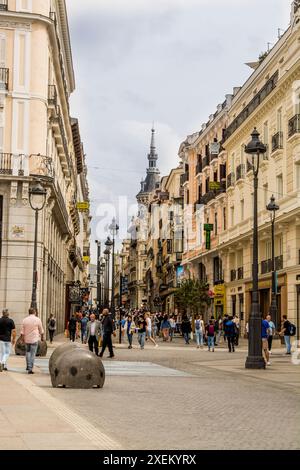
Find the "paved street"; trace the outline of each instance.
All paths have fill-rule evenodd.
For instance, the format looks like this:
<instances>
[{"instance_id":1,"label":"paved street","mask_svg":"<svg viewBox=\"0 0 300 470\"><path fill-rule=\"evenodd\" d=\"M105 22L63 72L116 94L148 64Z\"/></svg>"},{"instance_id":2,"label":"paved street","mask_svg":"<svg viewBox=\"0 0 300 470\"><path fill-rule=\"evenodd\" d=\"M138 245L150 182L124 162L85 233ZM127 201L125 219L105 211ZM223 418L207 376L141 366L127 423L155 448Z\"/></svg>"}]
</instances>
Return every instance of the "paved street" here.
<instances>
[{"instance_id":1,"label":"paved street","mask_svg":"<svg viewBox=\"0 0 300 470\"><path fill-rule=\"evenodd\" d=\"M83 391L51 388L47 359L37 359L36 375L29 377L24 373L24 358L14 357L10 359L10 373L2 373L0 377L2 396L0 408L0 449L216 449L300 449L300 383L299 366L293 365L277 341L275 347L271 367L264 371L245 371L246 344L242 342L238 352L231 356L224 347L213 353L182 346L182 340L178 338L174 344L161 344L157 350L147 345L143 352L135 348L131 351L122 346L116 349L116 361L105 360L106 380L104 389Z\"/></svg>"}]
</instances>

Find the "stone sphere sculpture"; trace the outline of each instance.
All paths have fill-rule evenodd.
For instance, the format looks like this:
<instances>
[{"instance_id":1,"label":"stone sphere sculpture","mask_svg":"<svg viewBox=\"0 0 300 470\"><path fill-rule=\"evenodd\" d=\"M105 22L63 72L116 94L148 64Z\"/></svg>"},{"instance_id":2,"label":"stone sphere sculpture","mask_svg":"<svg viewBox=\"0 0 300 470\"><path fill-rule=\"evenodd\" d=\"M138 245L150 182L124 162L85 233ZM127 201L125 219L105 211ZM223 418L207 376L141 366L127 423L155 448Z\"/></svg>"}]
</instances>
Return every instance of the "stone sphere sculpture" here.
<instances>
[{"instance_id":1,"label":"stone sphere sculpture","mask_svg":"<svg viewBox=\"0 0 300 470\"><path fill-rule=\"evenodd\" d=\"M26 354L26 346L24 342L19 338L16 343L15 348L15 354L18 356L25 356ZM48 348L47 346L47 342L45 341L39 341L38 348L36 356L39 357L46 357Z\"/></svg>"},{"instance_id":2,"label":"stone sphere sculpture","mask_svg":"<svg viewBox=\"0 0 300 470\"><path fill-rule=\"evenodd\" d=\"M79 347L76 343L65 343L56 348L52 354L49 361L49 369L51 377L51 379L53 374L54 376L54 370L56 366L57 361L61 354L62 354L67 351L70 351Z\"/></svg>"},{"instance_id":3,"label":"stone sphere sculpture","mask_svg":"<svg viewBox=\"0 0 300 470\"><path fill-rule=\"evenodd\" d=\"M50 371L52 384L53 388L62 387L67 387L75 389L90 389L95 387L100 388L104 387L105 377L105 370L100 358L93 353L85 349L78 348L67 349L58 356L55 361L55 367L52 367Z\"/></svg>"}]
</instances>

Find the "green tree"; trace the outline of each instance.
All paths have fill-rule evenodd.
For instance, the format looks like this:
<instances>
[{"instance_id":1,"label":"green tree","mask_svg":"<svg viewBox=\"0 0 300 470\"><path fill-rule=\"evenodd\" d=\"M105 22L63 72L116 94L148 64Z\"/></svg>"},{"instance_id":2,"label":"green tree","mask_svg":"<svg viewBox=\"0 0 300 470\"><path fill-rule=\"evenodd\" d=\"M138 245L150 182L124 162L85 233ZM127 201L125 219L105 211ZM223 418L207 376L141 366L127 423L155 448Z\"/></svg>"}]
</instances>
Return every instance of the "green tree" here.
<instances>
[{"instance_id":1,"label":"green tree","mask_svg":"<svg viewBox=\"0 0 300 470\"><path fill-rule=\"evenodd\" d=\"M203 313L204 310L206 310L211 301L211 300L208 294L209 290L208 284L197 279L193 278L188 278L190 279L185 279L181 282L180 286L176 292L175 295L176 302L179 307L184 310L188 310L193 316L197 314Z\"/></svg>"}]
</instances>

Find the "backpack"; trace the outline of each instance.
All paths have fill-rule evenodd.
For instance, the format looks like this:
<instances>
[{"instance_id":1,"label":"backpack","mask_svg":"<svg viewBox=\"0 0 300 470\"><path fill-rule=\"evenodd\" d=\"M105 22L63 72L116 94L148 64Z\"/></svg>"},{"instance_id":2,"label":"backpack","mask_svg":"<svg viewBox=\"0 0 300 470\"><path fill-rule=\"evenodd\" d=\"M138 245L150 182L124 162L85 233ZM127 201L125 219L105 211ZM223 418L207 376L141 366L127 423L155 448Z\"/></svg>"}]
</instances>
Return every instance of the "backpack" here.
<instances>
[{"instance_id":1,"label":"backpack","mask_svg":"<svg viewBox=\"0 0 300 470\"><path fill-rule=\"evenodd\" d=\"M288 326L289 334L290 336L294 336L296 335L296 331L297 329L295 325L291 323L289 323L289 328Z\"/></svg>"},{"instance_id":2,"label":"backpack","mask_svg":"<svg viewBox=\"0 0 300 470\"><path fill-rule=\"evenodd\" d=\"M200 330L200 320L196 320L195 326L196 330Z\"/></svg>"},{"instance_id":3,"label":"backpack","mask_svg":"<svg viewBox=\"0 0 300 470\"><path fill-rule=\"evenodd\" d=\"M215 334L215 330L214 325L209 325L208 330L208 334L213 336Z\"/></svg>"}]
</instances>

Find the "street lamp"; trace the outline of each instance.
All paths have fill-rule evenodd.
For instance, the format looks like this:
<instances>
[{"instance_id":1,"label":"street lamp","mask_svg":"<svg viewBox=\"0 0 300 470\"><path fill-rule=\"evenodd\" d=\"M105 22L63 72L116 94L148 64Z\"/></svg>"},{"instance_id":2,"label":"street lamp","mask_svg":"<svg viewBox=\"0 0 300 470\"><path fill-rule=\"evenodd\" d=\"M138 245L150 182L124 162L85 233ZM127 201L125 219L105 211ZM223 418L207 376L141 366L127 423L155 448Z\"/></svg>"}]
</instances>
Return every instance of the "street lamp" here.
<instances>
[{"instance_id":1,"label":"street lamp","mask_svg":"<svg viewBox=\"0 0 300 470\"><path fill-rule=\"evenodd\" d=\"M253 281L252 302L249 323L249 336L248 355L245 366L248 369L265 369L266 366L265 361L262 355L262 349L261 326L262 322L259 301L258 276L258 177L260 160L260 156L266 153L267 149L265 145L259 139L260 135L255 127L253 132L251 135L252 139L249 144L245 147L245 152L252 157L252 162L254 181L254 192L253 207L254 211L253 234Z\"/></svg>"},{"instance_id":2,"label":"street lamp","mask_svg":"<svg viewBox=\"0 0 300 470\"><path fill-rule=\"evenodd\" d=\"M277 287L276 276L275 253L275 223L276 213L279 209L279 206L276 204L274 194L271 198L269 203L266 208L270 213L271 218L272 238L272 299L270 309L269 311L272 319L277 325Z\"/></svg>"},{"instance_id":3,"label":"street lamp","mask_svg":"<svg viewBox=\"0 0 300 470\"><path fill-rule=\"evenodd\" d=\"M96 239L97 249L97 309L99 314L100 314L101 304L102 303L101 296L101 242L97 240Z\"/></svg>"},{"instance_id":4,"label":"street lamp","mask_svg":"<svg viewBox=\"0 0 300 470\"><path fill-rule=\"evenodd\" d=\"M114 217L111 224L109 227L112 237L112 267L112 281L111 302L111 311L113 319L115 318L115 266L115 241L117 234L119 230L119 227L117 223L115 218ZM120 315L121 317L121 312Z\"/></svg>"},{"instance_id":5,"label":"street lamp","mask_svg":"<svg viewBox=\"0 0 300 470\"><path fill-rule=\"evenodd\" d=\"M105 297L105 305L108 309L109 307L109 294L110 274L110 260L111 248L113 244L113 243L110 238L111 237L108 237L105 243L106 248L104 252L106 265L105 279L106 277L105 284L105 292L106 290Z\"/></svg>"},{"instance_id":6,"label":"street lamp","mask_svg":"<svg viewBox=\"0 0 300 470\"><path fill-rule=\"evenodd\" d=\"M102 308L102 304L105 298L105 281L104 277L106 265L104 257L103 259L102 257L100 267L101 285L101 306Z\"/></svg>"},{"instance_id":7,"label":"street lamp","mask_svg":"<svg viewBox=\"0 0 300 470\"><path fill-rule=\"evenodd\" d=\"M38 225L38 216L39 212L43 210L45 206L47 193L46 189L42 186L40 182L38 182L29 189L29 200L31 208L35 211L35 229L34 246L33 269L32 297L31 302L31 307L37 311L37 259Z\"/></svg>"}]
</instances>

